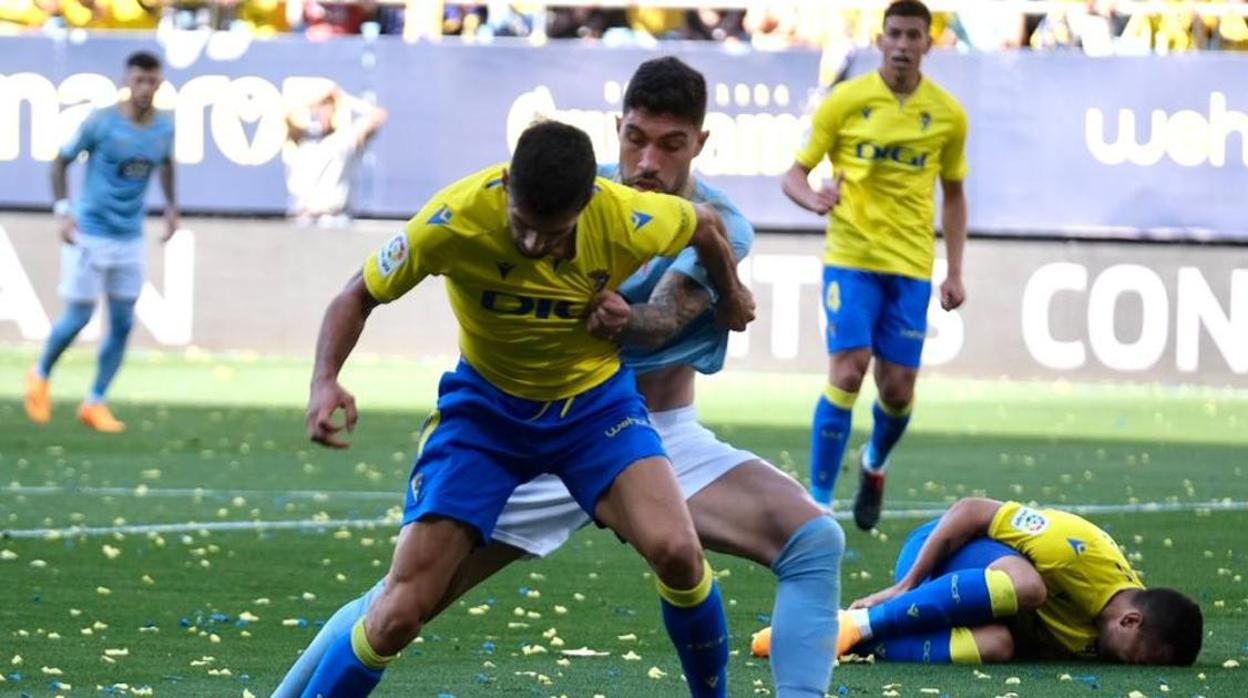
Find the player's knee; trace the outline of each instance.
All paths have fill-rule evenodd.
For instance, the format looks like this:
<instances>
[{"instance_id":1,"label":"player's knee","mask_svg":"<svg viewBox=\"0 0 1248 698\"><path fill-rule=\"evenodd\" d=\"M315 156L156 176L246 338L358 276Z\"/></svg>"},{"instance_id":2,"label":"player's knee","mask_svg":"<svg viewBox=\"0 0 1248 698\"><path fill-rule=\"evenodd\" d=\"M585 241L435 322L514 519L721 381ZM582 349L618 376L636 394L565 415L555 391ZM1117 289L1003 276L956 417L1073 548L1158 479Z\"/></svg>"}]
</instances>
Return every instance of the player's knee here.
<instances>
[{"instance_id":1,"label":"player's knee","mask_svg":"<svg viewBox=\"0 0 1248 698\"><path fill-rule=\"evenodd\" d=\"M661 580L669 587L681 589L693 588L700 581L703 570L703 558L701 545L695 535L691 533L666 536L643 553Z\"/></svg>"},{"instance_id":2,"label":"player's knee","mask_svg":"<svg viewBox=\"0 0 1248 698\"><path fill-rule=\"evenodd\" d=\"M900 411L906 408L913 402L914 396L914 384L904 383L889 384L880 387L879 398L882 403L890 409Z\"/></svg>"},{"instance_id":3,"label":"player's knee","mask_svg":"<svg viewBox=\"0 0 1248 698\"><path fill-rule=\"evenodd\" d=\"M992 567L1004 571L1010 578L1013 585L1019 611L1033 610L1043 605L1047 599L1047 588L1042 578L1029 561L1022 557L1010 556L993 563Z\"/></svg>"},{"instance_id":4,"label":"player's knee","mask_svg":"<svg viewBox=\"0 0 1248 698\"><path fill-rule=\"evenodd\" d=\"M1014 641L1011 632L1003 625L991 625L973 629L974 638L982 663L1002 663L1009 662L1014 659L1015 649Z\"/></svg>"},{"instance_id":5,"label":"player's knee","mask_svg":"<svg viewBox=\"0 0 1248 698\"><path fill-rule=\"evenodd\" d=\"M388 588L367 611L370 640L375 643L374 650L383 655L392 655L402 650L418 636L432 604L423 598L419 591L411 585L395 585Z\"/></svg>"}]
</instances>

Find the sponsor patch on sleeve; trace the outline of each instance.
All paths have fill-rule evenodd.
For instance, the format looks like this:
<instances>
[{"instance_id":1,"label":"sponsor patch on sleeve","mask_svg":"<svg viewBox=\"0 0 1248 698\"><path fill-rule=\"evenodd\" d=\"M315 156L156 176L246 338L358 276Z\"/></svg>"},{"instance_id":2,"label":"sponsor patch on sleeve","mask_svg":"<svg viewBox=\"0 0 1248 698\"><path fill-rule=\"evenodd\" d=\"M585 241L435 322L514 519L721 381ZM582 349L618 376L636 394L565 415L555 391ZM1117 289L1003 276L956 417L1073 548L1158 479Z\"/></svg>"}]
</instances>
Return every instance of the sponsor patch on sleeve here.
<instances>
[{"instance_id":1,"label":"sponsor patch on sleeve","mask_svg":"<svg viewBox=\"0 0 1248 698\"><path fill-rule=\"evenodd\" d=\"M389 276L407 260L408 254L408 244L406 232L399 232L379 251L377 258L378 269L383 276Z\"/></svg>"},{"instance_id":2,"label":"sponsor patch on sleeve","mask_svg":"<svg viewBox=\"0 0 1248 698\"><path fill-rule=\"evenodd\" d=\"M1030 535L1035 535L1041 533L1046 530L1049 524L1047 517L1037 510L1026 507L1022 507L1016 512L1011 521L1012 527L1019 532Z\"/></svg>"}]
</instances>

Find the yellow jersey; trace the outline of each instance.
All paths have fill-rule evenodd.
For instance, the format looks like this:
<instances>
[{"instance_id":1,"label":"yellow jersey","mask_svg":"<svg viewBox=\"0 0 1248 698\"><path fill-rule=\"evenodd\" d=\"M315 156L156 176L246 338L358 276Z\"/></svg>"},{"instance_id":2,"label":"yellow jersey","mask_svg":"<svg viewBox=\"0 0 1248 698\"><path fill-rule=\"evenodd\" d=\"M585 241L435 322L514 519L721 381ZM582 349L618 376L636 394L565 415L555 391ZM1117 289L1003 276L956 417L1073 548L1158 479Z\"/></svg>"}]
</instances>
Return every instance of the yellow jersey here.
<instances>
[{"instance_id":1,"label":"yellow jersey","mask_svg":"<svg viewBox=\"0 0 1248 698\"><path fill-rule=\"evenodd\" d=\"M877 70L836 85L815 112L808 137L796 156L797 163L812 170L827 156L835 171L844 173L840 203L830 212L825 257L825 263L930 280L934 254L934 194L936 177L956 182L966 178L968 167L964 149L967 132L967 113L956 99L925 76L912 94L902 99L893 93Z\"/></svg>"},{"instance_id":2,"label":"yellow jersey","mask_svg":"<svg viewBox=\"0 0 1248 698\"><path fill-rule=\"evenodd\" d=\"M452 308L460 326L459 347L466 362L500 390L525 399L545 401L570 397L602 383L619 369L618 345L589 335L586 325L587 304L599 290L614 290L652 257L674 255L689 244L697 224L695 206L686 200L663 194L642 192L598 177L592 198L577 220L575 257L570 260L525 258L517 249L509 229L507 192L502 180L505 165L495 165L463 179L438 192L395 238L367 259L363 272L367 289L377 301L388 302L398 298L430 274L444 276Z\"/></svg>"},{"instance_id":3,"label":"yellow jersey","mask_svg":"<svg viewBox=\"0 0 1248 698\"><path fill-rule=\"evenodd\" d=\"M1144 588L1138 576L1110 535L1090 522L1074 514L1052 509L1033 509L1016 502L1007 502L996 513L989 527L990 537L1017 550L1032 562L1044 581L1048 592L1046 601L1035 613L1046 631L1066 650L1077 655L1094 656L1098 634L1095 619L1115 594L1122 590Z\"/></svg>"}]
</instances>

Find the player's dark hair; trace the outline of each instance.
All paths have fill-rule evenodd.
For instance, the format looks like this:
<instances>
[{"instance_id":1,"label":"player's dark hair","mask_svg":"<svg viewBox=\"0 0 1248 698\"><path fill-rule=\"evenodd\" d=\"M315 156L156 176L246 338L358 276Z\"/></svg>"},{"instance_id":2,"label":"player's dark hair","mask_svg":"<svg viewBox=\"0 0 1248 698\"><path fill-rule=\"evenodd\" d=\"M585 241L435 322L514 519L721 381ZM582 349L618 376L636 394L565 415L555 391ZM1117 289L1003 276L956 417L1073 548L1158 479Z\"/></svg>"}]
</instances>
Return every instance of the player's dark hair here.
<instances>
[{"instance_id":1,"label":"player's dark hair","mask_svg":"<svg viewBox=\"0 0 1248 698\"><path fill-rule=\"evenodd\" d=\"M631 78L623 100L623 112L638 108L654 114L669 114L701 127L705 118L707 99L707 90L704 75L674 56L666 56L649 60L641 64Z\"/></svg>"},{"instance_id":2,"label":"player's dark hair","mask_svg":"<svg viewBox=\"0 0 1248 698\"><path fill-rule=\"evenodd\" d=\"M1187 666L1193 664L1200 651L1203 638L1203 616L1197 603L1182 593L1168 588L1154 588L1139 591L1132 600L1133 604L1144 616L1140 631L1147 644L1168 647L1170 664Z\"/></svg>"},{"instance_id":3,"label":"player's dark hair","mask_svg":"<svg viewBox=\"0 0 1248 698\"><path fill-rule=\"evenodd\" d=\"M516 202L537 216L555 216L579 211L592 196L597 165L591 141L583 131L571 125L549 120L532 124L521 134L510 163L509 176L509 193Z\"/></svg>"},{"instance_id":4,"label":"player's dark hair","mask_svg":"<svg viewBox=\"0 0 1248 698\"><path fill-rule=\"evenodd\" d=\"M889 17L917 17L923 19L930 29L932 22L932 17L930 11L923 3L918 0L897 0L888 6L884 15L885 23Z\"/></svg>"},{"instance_id":5,"label":"player's dark hair","mask_svg":"<svg viewBox=\"0 0 1248 698\"><path fill-rule=\"evenodd\" d=\"M135 68L146 71L157 70L161 68L161 60L154 54L147 51L136 51L128 56L126 60L126 69Z\"/></svg>"}]
</instances>

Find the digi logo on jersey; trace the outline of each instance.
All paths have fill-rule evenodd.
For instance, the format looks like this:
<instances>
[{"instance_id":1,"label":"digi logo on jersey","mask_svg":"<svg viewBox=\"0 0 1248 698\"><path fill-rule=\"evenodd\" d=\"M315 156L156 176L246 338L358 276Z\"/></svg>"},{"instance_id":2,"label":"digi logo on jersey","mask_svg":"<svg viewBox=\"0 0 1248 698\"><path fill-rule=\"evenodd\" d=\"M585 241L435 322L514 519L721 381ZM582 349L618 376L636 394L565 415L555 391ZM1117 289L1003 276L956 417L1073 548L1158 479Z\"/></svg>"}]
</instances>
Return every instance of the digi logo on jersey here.
<instances>
[{"instance_id":1,"label":"digi logo on jersey","mask_svg":"<svg viewBox=\"0 0 1248 698\"><path fill-rule=\"evenodd\" d=\"M136 157L125 160L118 165L118 174L122 179L137 180L146 180L156 165L153 162L143 157Z\"/></svg>"},{"instance_id":2,"label":"digi logo on jersey","mask_svg":"<svg viewBox=\"0 0 1248 698\"><path fill-rule=\"evenodd\" d=\"M926 166L927 159L929 154L925 152L920 152L903 145L883 145L867 142L860 142L855 147L855 156L861 159L873 161L882 161L887 160L921 169Z\"/></svg>"},{"instance_id":3,"label":"digi logo on jersey","mask_svg":"<svg viewBox=\"0 0 1248 698\"><path fill-rule=\"evenodd\" d=\"M481 307L501 315L525 316L540 319L579 320L582 314L581 306L572 301L561 299L534 297L507 292L487 289L481 294Z\"/></svg>"}]
</instances>

